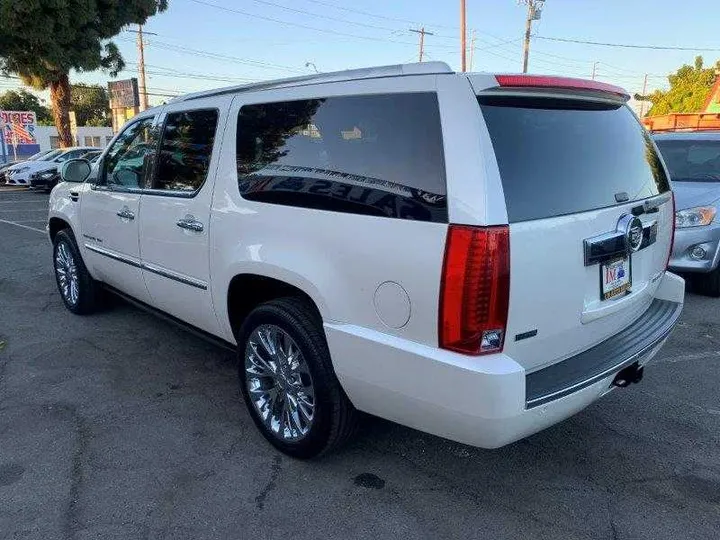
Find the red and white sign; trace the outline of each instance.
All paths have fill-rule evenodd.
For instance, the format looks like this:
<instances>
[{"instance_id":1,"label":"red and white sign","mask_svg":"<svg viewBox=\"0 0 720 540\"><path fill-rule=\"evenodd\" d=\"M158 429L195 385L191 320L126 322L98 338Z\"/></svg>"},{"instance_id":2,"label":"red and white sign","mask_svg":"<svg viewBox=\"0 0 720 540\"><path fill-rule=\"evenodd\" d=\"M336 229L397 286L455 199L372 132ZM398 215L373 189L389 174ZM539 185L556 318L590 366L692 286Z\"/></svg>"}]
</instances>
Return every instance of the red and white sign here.
<instances>
[{"instance_id":1,"label":"red and white sign","mask_svg":"<svg viewBox=\"0 0 720 540\"><path fill-rule=\"evenodd\" d=\"M32 111L0 111L0 124L6 143L13 146L28 145L37 145L35 130L36 132L36 114Z\"/></svg>"}]
</instances>

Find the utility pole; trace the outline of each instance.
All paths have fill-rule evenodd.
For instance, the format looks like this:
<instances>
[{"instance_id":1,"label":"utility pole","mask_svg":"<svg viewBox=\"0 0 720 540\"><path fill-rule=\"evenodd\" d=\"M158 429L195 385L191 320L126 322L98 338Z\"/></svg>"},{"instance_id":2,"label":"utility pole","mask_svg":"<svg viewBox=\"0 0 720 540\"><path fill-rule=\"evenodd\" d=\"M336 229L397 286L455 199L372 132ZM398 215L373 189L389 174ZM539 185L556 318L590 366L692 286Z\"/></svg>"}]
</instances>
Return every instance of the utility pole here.
<instances>
[{"instance_id":1,"label":"utility pole","mask_svg":"<svg viewBox=\"0 0 720 540\"><path fill-rule=\"evenodd\" d=\"M132 32L137 34L137 43L139 56L138 67L138 78L140 98L140 111L143 111L149 108L146 84L146 78L144 56L144 44L143 35L158 35L153 33L143 31L142 25L138 25L138 30L132 30L128 29L127 31Z\"/></svg>"},{"instance_id":2,"label":"utility pole","mask_svg":"<svg viewBox=\"0 0 720 540\"><path fill-rule=\"evenodd\" d=\"M460 21L461 43L461 71L464 72L466 71L466 0L460 0Z\"/></svg>"},{"instance_id":3,"label":"utility pole","mask_svg":"<svg viewBox=\"0 0 720 540\"><path fill-rule=\"evenodd\" d=\"M645 98L647 91L648 74L645 74L644 79L642 94L642 97ZM642 118L644 116L645 100L644 98L640 103L640 115L638 115Z\"/></svg>"},{"instance_id":4,"label":"utility pole","mask_svg":"<svg viewBox=\"0 0 720 540\"><path fill-rule=\"evenodd\" d=\"M473 29L471 35L470 55L469 66L469 71L473 72L474 60L474 55L476 36L476 31L477 30Z\"/></svg>"},{"instance_id":5,"label":"utility pole","mask_svg":"<svg viewBox=\"0 0 720 540\"><path fill-rule=\"evenodd\" d=\"M592 80L595 80L597 71L597 67L599 63L597 61L593 63L592 74Z\"/></svg>"},{"instance_id":6,"label":"utility pole","mask_svg":"<svg viewBox=\"0 0 720 540\"><path fill-rule=\"evenodd\" d=\"M419 29L410 29L410 32L419 33L419 62L423 62L424 50L424 39L425 35L434 35L434 33L426 31L424 26Z\"/></svg>"},{"instance_id":7,"label":"utility pole","mask_svg":"<svg viewBox=\"0 0 720 540\"><path fill-rule=\"evenodd\" d=\"M528 65L530 44L532 25L532 21L536 20L540 20L543 6L545 0L520 0L520 2L525 4L528 6L525 31L523 53L523 73L527 73L528 69Z\"/></svg>"},{"instance_id":8,"label":"utility pole","mask_svg":"<svg viewBox=\"0 0 720 540\"><path fill-rule=\"evenodd\" d=\"M140 104L140 110L143 111L149 108L146 84L146 79L144 57L144 46L142 25L138 25L138 34L137 39L139 55L139 66L138 64L139 76Z\"/></svg>"}]
</instances>

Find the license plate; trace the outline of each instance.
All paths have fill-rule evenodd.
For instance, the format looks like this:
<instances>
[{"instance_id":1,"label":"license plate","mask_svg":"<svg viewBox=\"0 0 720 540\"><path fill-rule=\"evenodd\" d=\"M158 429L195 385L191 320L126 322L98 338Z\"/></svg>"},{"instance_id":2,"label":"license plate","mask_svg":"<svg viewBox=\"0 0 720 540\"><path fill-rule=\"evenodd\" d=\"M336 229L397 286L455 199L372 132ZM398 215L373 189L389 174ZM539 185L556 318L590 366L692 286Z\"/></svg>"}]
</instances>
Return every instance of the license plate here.
<instances>
[{"instance_id":1,"label":"license plate","mask_svg":"<svg viewBox=\"0 0 720 540\"><path fill-rule=\"evenodd\" d=\"M624 295L630 290L632 282L631 277L631 264L629 258L621 258L608 263L600 264L601 295L601 299L606 300L618 297Z\"/></svg>"}]
</instances>

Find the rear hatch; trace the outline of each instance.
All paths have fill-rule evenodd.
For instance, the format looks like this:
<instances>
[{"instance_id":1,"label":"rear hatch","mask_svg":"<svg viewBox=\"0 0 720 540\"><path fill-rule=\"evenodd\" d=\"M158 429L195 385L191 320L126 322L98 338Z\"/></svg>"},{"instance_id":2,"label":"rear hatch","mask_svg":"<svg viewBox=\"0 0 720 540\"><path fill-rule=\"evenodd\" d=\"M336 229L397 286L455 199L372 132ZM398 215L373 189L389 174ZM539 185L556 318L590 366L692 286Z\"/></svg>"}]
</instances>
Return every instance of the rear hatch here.
<instances>
[{"instance_id":1,"label":"rear hatch","mask_svg":"<svg viewBox=\"0 0 720 540\"><path fill-rule=\"evenodd\" d=\"M627 97L612 87L581 81L576 88L572 80L563 79L557 88L550 78L497 77L502 86L478 92L478 101L489 133L503 189L510 231L510 299L504 351L531 372L574 355L619 333L648 308L665 269L673 232L674 212L669 182L652 140L626 104Z\"/></svg>"}]
</instances>

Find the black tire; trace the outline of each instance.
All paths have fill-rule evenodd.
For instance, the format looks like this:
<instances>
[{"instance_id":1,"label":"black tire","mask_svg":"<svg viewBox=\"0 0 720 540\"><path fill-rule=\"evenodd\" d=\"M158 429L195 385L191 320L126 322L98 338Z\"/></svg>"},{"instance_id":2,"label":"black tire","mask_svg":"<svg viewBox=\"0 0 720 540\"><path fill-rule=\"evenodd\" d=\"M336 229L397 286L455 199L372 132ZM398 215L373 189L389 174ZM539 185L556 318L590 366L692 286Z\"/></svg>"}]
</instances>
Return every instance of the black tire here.
<instances>
[{"instance_id":1,"label":"black tire","mask_svg":"<svg viewBox=\"0 0 720 540\"><path fill-rule=\"evenodd\" d=\"M309 303L301 298L287 297L270 301L260 305L251 312L238 331L238 368L241 391L251 417L262 434L272 445L289 456L302 459L309 459L336 449L348 440L355 431L358 414L343 390L334 372L320 317ZM300 349L311 376L314 393L314 410L312 423L306 435L298 440L288 441L273 433L264 423L255 405L251 400L247 384L245 364L245 354L250 336L260 325L274 325L285 331Z\"/></svg>"},{"instance_id":2,"label":"black tire","mask_svg":"<svg viewBox=\"0 0 720 540\"><path fill-rule=\"evenodd\" d=\"M720 267L719 267L709 273L697 276L700 293L711 297L720 297Z\"/></svg>"},{"instance_id":3,"label":"black tire","mask_svg":"<svg viewBox=\"0 0 720 540\"><path fill-rule=\"evenodd\" d=\"M60 295L67 309L78 315L85 315L97 311L101 305L102 293L100 286L90 275L82 259L73 234L70 229L63 229L56 234L53 243L53 266L57 284ZM77 295L74 301L63 293L59 269L58 252L64 248L72 257L75 267L75 274L77 278Z\"/></svg>"}]
</instances>

